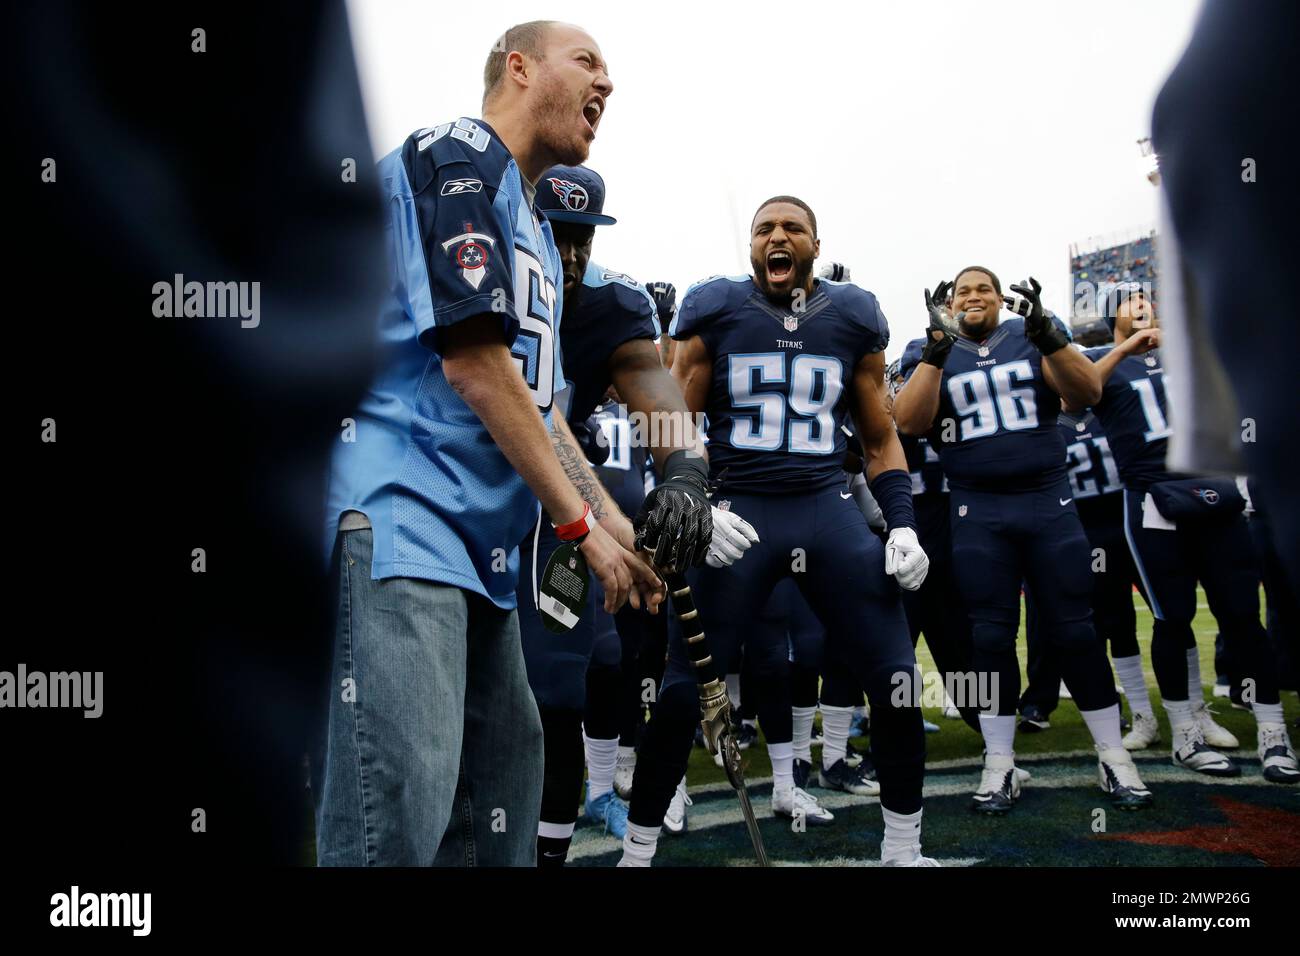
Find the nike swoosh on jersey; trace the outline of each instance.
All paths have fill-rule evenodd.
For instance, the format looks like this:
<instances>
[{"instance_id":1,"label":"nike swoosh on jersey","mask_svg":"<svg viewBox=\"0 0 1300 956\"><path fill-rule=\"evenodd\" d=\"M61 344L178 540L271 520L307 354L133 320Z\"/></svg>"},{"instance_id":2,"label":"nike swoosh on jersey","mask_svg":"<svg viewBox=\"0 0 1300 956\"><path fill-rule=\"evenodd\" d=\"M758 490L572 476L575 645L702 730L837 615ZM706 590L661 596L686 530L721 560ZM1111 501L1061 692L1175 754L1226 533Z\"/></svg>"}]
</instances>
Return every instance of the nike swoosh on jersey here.
<instances>
[{"instance_id":1,"label":"nike swoosh on jersey","mask_svg":"<svg viewBox=\"0 0 1300 956\"><path fill-rule=\"evenodd\" d=\"M853 497L852 493L840 493L841 498L846 500Z\"/></svg>"},{"instance_id":2,"label":"nike swoosh on jersey","mask_svg":"<svg viewBox=\"0 0 1300 956\"><path fill-rule=\"evenodd\" d=\"M1072 501L1072 498L1068 498L1066 499L1058 499L1061 506L1064 506L1068 504Z\"/></svg>"}]
</instances>

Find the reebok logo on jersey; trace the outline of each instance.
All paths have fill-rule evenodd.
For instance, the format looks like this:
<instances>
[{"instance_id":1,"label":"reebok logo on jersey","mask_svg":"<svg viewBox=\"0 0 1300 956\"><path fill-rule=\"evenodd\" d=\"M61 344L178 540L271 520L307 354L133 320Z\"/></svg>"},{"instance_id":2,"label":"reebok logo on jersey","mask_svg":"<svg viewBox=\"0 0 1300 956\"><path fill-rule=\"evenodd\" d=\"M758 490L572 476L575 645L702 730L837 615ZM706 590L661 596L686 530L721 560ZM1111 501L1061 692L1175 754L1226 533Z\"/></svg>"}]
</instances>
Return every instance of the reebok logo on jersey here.
<instances>
[{"instance_id":1,"label":"reebok logo on jersey","mask_svg":"<svg viewBox=\"0 0 1300 956\"><path fill-rule=\"evenodd\" d=\"M481 192L482 188L481 180L469 178L447 180L443 185L440 192L440 196L447 196Z\"/></svg>"}]
</instances>

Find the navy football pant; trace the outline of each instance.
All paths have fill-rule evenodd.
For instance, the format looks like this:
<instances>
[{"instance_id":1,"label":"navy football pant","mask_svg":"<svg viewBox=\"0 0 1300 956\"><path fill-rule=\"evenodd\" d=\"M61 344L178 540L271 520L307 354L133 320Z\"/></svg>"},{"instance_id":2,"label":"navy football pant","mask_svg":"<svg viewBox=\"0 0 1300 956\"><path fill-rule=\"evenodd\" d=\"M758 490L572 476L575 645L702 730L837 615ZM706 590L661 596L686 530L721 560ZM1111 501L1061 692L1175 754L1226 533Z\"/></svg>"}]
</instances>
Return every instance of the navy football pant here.
<instances>
[{"instance_id":1,"label":"navy football pant","mask_svg":"<svg viewBox=\"0 0 1300 956\"><path fill-rule=\"evenodd\" d=\"M544 514L532 533L520 546L520 570L517 588L518 615L528 682L536 700L543 731L545 759L541 822L565 827L576 821L583 778L584 754L581 734L587 695L587 670L596 640L596 587L591 588L577 626L559 635L544 628L537 605L535 589L542 577L547 561L560 544Z\"/></svg>"},{"instance_id":2,"label":"navy football pant","mask_svg":"<svg viewBox=\"0 0 1300 956\"><path fill-rule=\"evenodd\" d=\"M914 656L896 582L884 573L884 549L853 500L840 497L838 485L811 494L778 496L730 493L730 508L754 527L760 539L733 568L699 568L688 574L713 659L711 678L735 671L742 646L757 632L753 621L781 579L792 576L827 633L827 651L841 655L873 704L873 750L884 807L906 814L920 810L925 749ZM629 819L640 825L658 827L686 767L695 725L699 719L697 677L686 653L676 621L670 624L669 660L662 693L638 759ZM916 693L903 695L900 707L890 697L903 680ZM759 652L766 661L776 652L766 647ZM784 720L791 719L787 696ZM766 717L760 696L760 723Z\"/></svg>"},{"instance_id":3,"label":"navy football pant","mask_svg":"<svg viewBox=\"0 0 1300 956\"><path fill-rule=\"evenodd\" d=\"M1152 642L1152 664L1162 698L1181 702L1188 699L1186 649L1193 638L1191 625L1196 612L1198 580L1204 589L1211 613L1219 624L1227 652L1241 678L1255 680L1255 702L1278 703L1277 661L1259 619L1260 574L1245 515L1199 521L1184 520L1175 530L1143 526L1143 491L1125 490L1125 524L1129 546L1156 619Z\"/></svg>"},{"instance_id":4,"label":"navy football pant","mask_svg":"<svg viewBox=\"0 0 1300 956\"><path fill-rule=\"evenodd\" d=\"M903 600L913 647L924 636L937 670L955 690L962 682L951 682L951 676L972 673L972 625L954 575L949 493L927 493L913 497L919 543L931 562L923 585L915 592L903 592ZM965 723L979 733L978 706L960 693L952 695Z\"/></svg>"},{"instance_id":5,"label":"navy football pant","mask_svg":"<svg viewBox=\"0 0 1300 956\"><path fill-rule=\"evenodd\" d=\"M972 621L974 670L996 681L989 688L995 705L984 712L1013 717L1020 694L1020 674L1015 645L1020 617L1020 594L1022 581L1033 590L1043 634L1056 653L1063 677L1081 711L1101 710L1117 702L1109 662L1092 624L1090 547L1065 480L1052 489L1011 493L952 490L953 569Z\"/></svg>"},{"instance_id":6,"label":"navy football pant","mask_svg":"<svg viewBox=\"0 0 1300 956\"><path fill-rule=\"evenodd\" d=\"M800 707L816 707L819 703L835 707L858 707L863 703L863 693L841 656L827 652L824 628L804 598L793 578L785 578L778 584L763 615L774 615L787 636L790 660L791 704Z\"/></svg>"},{"instance_id":7,"label":"navy football pant","mask_svg":"<svg viewBox=\"0 0 1300 956\"><path fill-rule=\"evenodd\" d=\"M1091 563L1093 578L1092 606L1096 633L1109 645L1111 658L1139 656L1133 595L1134 585L1142 592L1142 585L1125 538L1122 493L1075 501L1092 552ZM1026 589L1026 628L1028 685L1020 698L1020 710L1032 704L1049 715L1059 704L1060 668L1042 636L1032 590ZM1098 551L1105 564L1098 562Z\"/></svg>"}]
</instances>

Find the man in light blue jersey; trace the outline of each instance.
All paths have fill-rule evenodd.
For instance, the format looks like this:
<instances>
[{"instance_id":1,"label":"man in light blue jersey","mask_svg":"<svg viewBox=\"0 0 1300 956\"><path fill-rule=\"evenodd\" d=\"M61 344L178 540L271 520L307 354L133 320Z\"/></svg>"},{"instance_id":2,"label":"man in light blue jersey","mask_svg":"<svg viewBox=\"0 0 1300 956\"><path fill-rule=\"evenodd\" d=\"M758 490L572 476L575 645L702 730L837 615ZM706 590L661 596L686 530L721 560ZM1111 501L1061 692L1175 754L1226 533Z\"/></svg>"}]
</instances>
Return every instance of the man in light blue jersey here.
<instances>
[{"instance_id":1,"label":"man in light blue jersey","mask_svg":"<svg viewBox=\"0 0 1300 956\"><path fill-rule=\"evenodd\" d=\"M597 44L577 27L540 20L510 28L494 47L485 66L483 119L464 118L416 132L377 167L389 215L390 291L379 320L380 354L377 374L354 418L346 420L331 466L326 544L333 568L335 629L327 749L316 786L318 863L327 865L532 865L542 782L541 731L521 652L515 597L519 542L536 520L539 499L563 540L575 542L603 587L610 612L660 584L644 564L603 529L563 471L548 431L554 397L565 387L557 341L562 291L560 260L549 224L533 212L534 183L549 166L583 161L613 87Z\"/></svg>"}]
</instances>

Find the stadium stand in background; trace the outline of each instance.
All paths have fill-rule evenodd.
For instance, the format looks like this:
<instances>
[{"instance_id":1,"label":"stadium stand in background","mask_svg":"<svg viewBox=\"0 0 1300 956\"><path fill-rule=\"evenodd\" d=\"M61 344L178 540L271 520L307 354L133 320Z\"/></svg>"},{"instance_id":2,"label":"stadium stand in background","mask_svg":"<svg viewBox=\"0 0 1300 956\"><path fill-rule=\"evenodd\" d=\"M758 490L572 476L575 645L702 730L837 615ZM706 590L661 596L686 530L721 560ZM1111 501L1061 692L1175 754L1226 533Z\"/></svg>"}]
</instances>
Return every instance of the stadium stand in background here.
<instances>
[{"instance_id":1,"label":"stadium stand in background","mask_svg":"<svg viewBox=\"0 0 1300 956\"><path fill-rule=\"evenodd\" d=\"M1076 342L1086 346L1105 344L1112 339L1102 316L1101 306L1107 293L1119 283L1137 282L1148 288L1153 299L1158 301L1158 273L1155 259L1157 238L1153 230L1142 232L1133 229L1127 236L1113 235L1099 237L1070 245L1071 286L1074 291L1071 310L1071 324Z\"/></svg>"}]
</instances>

